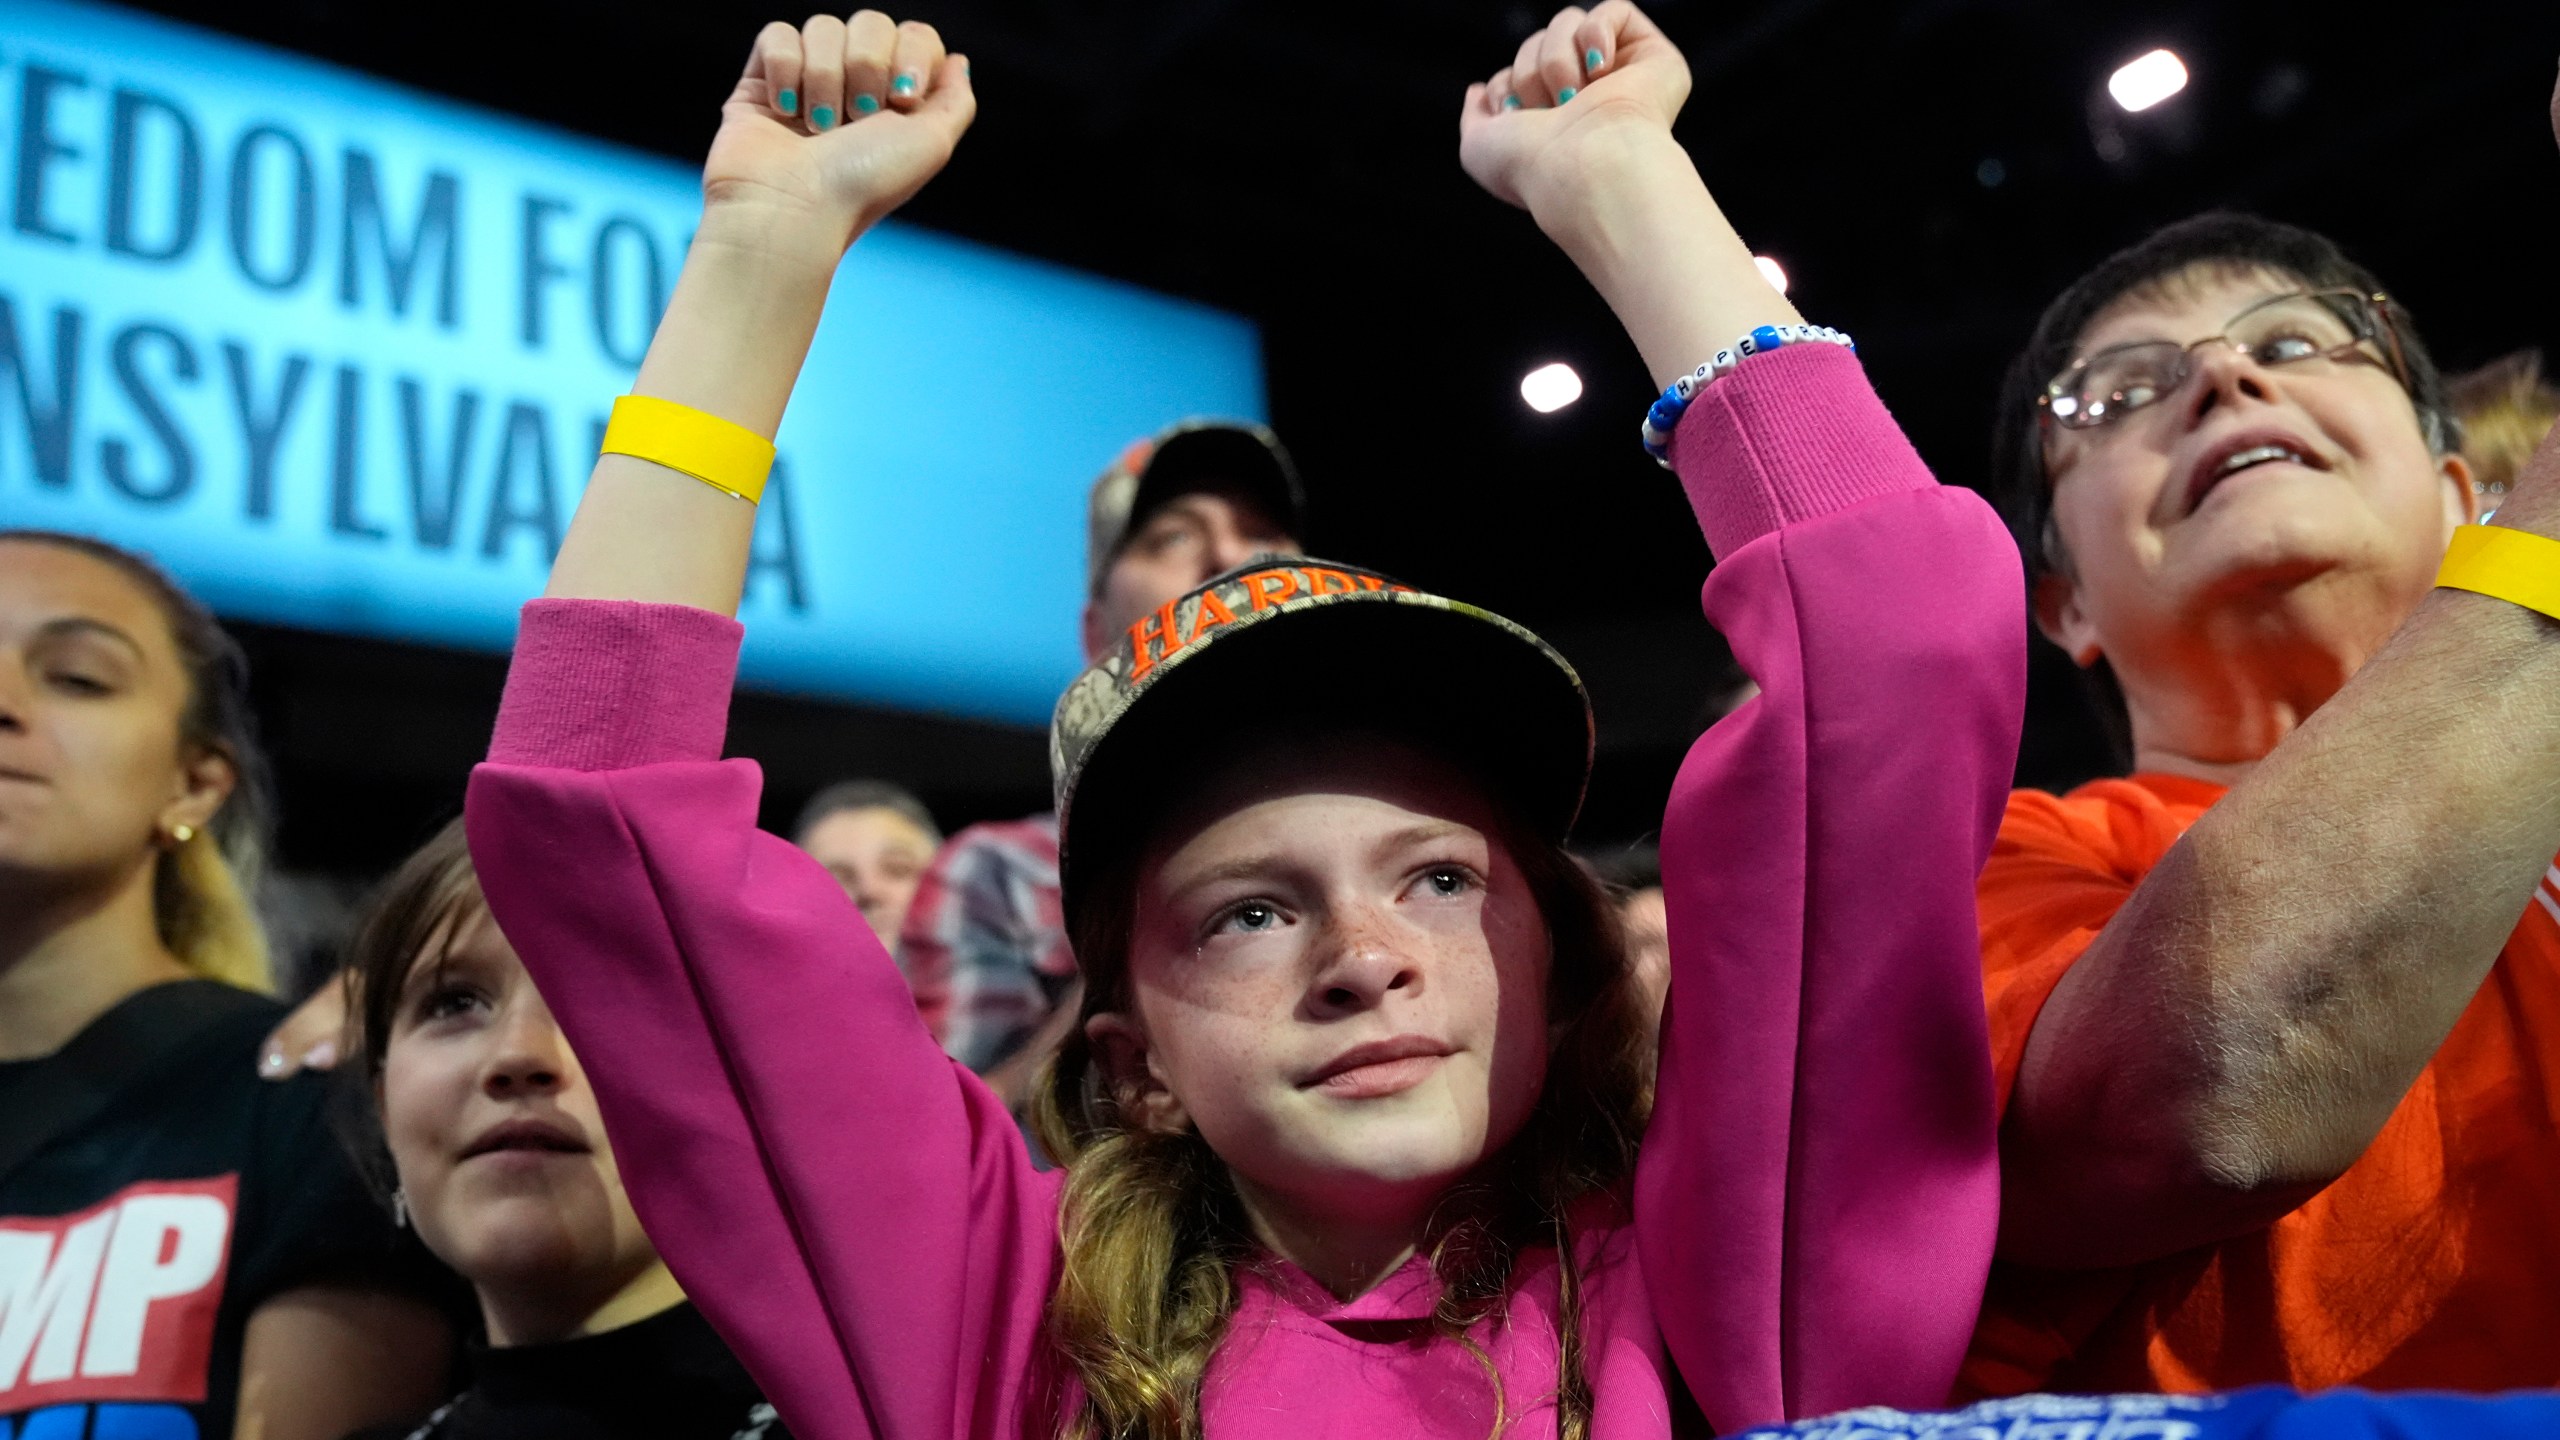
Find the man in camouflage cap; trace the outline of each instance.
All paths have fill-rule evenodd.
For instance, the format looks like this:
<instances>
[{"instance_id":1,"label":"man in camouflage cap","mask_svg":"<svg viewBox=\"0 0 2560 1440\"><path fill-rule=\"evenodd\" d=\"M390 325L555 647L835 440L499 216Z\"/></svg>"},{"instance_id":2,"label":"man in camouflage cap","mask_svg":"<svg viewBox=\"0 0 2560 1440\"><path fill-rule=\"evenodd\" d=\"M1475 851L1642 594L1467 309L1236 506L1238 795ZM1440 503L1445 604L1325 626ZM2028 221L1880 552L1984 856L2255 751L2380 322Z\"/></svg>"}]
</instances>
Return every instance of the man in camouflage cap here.
<instances>
[{"instance_id":1,"label":"man in camouflage cap","mask_svg":"<svg viewBox=\"0 0 2560 1440\"><path fill-rule=\"evenodd\" d=\"M1088 664L1104 654L1145 614L1259 553L1298 553L1305 500L1293 464L1273 433L1256 423L1190 420L1132 445L1094 482L1088 501L1088 600L1083 619L1083 648Z\"/></svg>"},{"instance_id":2,"label":"man in camouflage cap","mask_svg":"<svg viewBox=\"0 0 2560 1440\"><path fill-rule=\"evenodd\" d=\"M1031 1077L1077 1010L1076 971L1061 917L1057 815L974 825L951 837L922 879L896 949L924 1019L947 1053L978 1071L1017 1108L1028 1094ZM1130 445L1092 485L1088 508L1088 596L1080 624L1084 656L1092 664L1121 644L1131 627L1211 579L1263 554L1297 555L1304 528L1304 493L1293 464L1273 433L1257 423L1194 419Z\"/></svg>"}]
</instances>

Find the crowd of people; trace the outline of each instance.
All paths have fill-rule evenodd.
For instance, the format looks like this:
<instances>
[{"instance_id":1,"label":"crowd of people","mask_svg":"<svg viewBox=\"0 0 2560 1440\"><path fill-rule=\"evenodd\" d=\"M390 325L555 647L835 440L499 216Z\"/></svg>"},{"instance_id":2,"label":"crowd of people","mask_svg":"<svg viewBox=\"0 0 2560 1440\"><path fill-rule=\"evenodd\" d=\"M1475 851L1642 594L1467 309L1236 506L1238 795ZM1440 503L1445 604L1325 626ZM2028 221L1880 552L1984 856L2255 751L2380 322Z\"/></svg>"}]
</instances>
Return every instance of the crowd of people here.
<instances>
[{"instance_id":1,"label":"crowd of people","mask_svg":"<svg viewBox=\"0 0 2560 1440\"><path fill-rule=\"evenodd\" d=\"M1462 101L1458 161L1490 195L1526 210L1617 315L1662 391L1643 429L1715 555L1702 602L1752 684L1693 748L1667 798L1656 850L1574 852L1595 722L1570 659L1498 613L1517 595L1440 596L1305 550L1307 488L1267 428L1195 418L1130 446L1090 490L1083 671L1056 708L1051 810L945 835L914 794L876 777L828 786L781 837L758 830L759 772L723 749L755 495L837 262L950 160L976 110L967 63L932 28L870 12L765 28L722 114L696 244L540 598L526 606L494 735L463 810L375 890L334 979L288 1015L252 903L273 809L238 648L151 560L78 535L0 530L0 1438L743 1437L1650 1436L2500 1436L2560 1432L2560 744L2560 399L2529 352L2448 378L2385 283L2320 234L2242 214L2196 216L2102 260L2050 304L2001 385L1986 495L1935 480L1867 384L1847 335L1807 322L1763 277L1671 133L1690 88L1680 52L1629 3L1564 10ZM2122 749L2122 773L2061 794L2012 789L2030 626L2076 661Z\"/></svg>"}]
</instances>

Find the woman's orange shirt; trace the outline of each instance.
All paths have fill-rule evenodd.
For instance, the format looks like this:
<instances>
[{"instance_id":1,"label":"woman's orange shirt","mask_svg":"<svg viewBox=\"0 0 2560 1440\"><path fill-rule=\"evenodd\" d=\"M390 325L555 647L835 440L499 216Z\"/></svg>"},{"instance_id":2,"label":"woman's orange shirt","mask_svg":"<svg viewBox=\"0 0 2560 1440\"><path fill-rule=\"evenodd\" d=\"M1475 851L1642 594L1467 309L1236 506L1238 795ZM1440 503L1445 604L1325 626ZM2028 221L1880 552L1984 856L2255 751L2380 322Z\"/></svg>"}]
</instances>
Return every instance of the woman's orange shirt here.
<instances>
[{"instance_id":1,"label":"woman's orange shirt","mask_svg":"<svg viewBox=\"0 0 2560 1440\"><path fill-rule=\"evenodd\" d=\"M1963 1399L2038 1391L2210 1390L2270 1381L2318 1387L2505 1389L2560 1384L2560 1009L2560 866L2553 867L2469 1008L2363 1157L2328 1189L2265 1231L2129 1268L2059 1272L1997 1263L1958 1390ZM2096 781L2065 796L2015 791L1979 888L1987 1003L2004 1114L2032 1025L2051 990L2177 838L2225 792L2223 787L2171 776Z\"/></svg>"}]
</instances>

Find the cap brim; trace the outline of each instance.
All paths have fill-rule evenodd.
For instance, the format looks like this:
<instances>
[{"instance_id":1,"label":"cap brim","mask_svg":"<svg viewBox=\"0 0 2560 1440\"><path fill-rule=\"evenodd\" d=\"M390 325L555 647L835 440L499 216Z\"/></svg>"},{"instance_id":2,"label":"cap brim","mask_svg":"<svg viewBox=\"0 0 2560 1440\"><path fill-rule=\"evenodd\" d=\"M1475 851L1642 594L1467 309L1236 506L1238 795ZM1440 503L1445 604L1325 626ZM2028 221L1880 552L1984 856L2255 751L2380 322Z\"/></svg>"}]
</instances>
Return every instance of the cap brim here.
<instances>
[{"instance_id":1,"label":"cap brim","mask_svg":"<svg viewBox=\"0 0 2560 1440\"><path fill-rule=\"evenodd\" d=\"M1271 734L1372 726L1450 757L1493 789L1519 818L1555 842L1564 840L1581 805L1593 757L1593 716L1578 677L1564 658L1526 629L1489 612L1421 593L1380 591L1348 596L1236 630L1165 667L1086 756L1067 795L1061 835L1061 879L1070 924L1081 903L1078 877L1102 857L1140 842L1200 757Z\"/></svg>"},{"instance_id":2,"label":"cap brim","mask_svg":"<svg viewBox=\"0 0 2560 1440\"><path fill-rule=\"evenodd\" d=\"M1203 424L1177 431L1160 442L1139 478L1122 535L1133 534L1149 513L1167 500L1199 490L1211 482L1235 487L1262 508L1267 516L1293 538L1304 539L1305 503L1303 488L1289 461L1266 435L1238 424Z\"/></svg>"}]
</instances>

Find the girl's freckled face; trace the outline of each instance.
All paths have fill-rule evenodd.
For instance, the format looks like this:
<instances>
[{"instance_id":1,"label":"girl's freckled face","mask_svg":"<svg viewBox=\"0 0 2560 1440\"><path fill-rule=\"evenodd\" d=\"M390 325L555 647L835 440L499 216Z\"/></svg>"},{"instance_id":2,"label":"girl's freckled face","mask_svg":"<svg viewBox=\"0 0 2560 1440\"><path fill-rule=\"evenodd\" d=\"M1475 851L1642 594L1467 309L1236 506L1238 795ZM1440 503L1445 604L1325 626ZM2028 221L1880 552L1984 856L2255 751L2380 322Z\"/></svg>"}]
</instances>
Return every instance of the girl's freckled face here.
<instances>
[{"instance_id":1,"label":"girl's freckled face","mask_svg":"<svg viewBox=\"0 0 2560 1440\"><path fill-rule=\"evenodd\" d=\"M1506 1143L1524 1125L1544 1084L1549 940L1529 884L1505 848L1494 809L1472 780L1426 753L1382 739L1331 743L1318 752L1264 754L1211 784L1204 799L1161 831L1142 868L1129 975L1147 1070L1241 1180L1269 1191L1357 1207L1366 1195L1393 1205L1445 1187Z\"/></svg>"}]
</instances>

